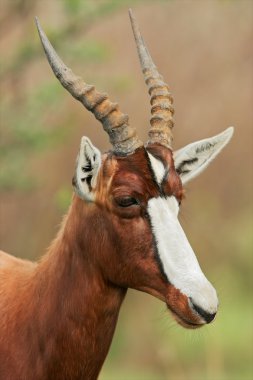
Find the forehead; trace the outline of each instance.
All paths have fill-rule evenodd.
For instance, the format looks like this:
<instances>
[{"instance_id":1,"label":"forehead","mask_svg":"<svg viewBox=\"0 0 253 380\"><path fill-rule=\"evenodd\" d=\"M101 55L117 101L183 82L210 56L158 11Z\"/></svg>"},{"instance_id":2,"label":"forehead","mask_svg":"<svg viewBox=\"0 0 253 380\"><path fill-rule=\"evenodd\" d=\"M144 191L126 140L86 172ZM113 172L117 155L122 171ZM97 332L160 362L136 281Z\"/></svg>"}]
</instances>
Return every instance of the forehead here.
<instances>
[{"instance_id":1,"label":"forehead","mask_svg":"<svg viewBox=\"0 0 253 380\"><path fill-rule=\"evenodd\" d=\"M172 153L169 149L159 145L151 145L146 148L139 148L134 154L124 157L116 157L108 158L105 163L105 174L111 176L110 169L110 160L114 161L113 177L111 177L111 191L129 191L133 194L140 194L146 197L144 198L157 197L163 195L174 195L179 199L181 199L182 193L182 187L180 179L174 167L174 163Z\"/></svg>"}]
</instances>

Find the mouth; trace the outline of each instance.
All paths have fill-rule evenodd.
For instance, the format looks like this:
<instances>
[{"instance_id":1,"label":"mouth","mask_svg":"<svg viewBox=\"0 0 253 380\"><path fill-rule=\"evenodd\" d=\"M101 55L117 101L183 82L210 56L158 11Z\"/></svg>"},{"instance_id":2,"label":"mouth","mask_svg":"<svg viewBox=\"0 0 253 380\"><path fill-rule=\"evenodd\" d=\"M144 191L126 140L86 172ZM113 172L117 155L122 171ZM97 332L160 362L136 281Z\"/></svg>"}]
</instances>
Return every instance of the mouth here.
<instances>
[{"instance_id":1,"label":"mouth","mask_svg":"<svg viewBox=\"0 0 253 380\"><path fill-rule=\"evenodd\" d=\"M198 322L194 321L194 322L189 320L178 313L168 305L167 305L172 315L177 322L179 324L183 327L189 329L196 329L201 327L206 324L205 323L201 321Z\"/></svg>"},{"instance_id":2,"label":"mouth","mask_svg":"<svg viewBox=\"0 0 253 380\"><path fill-rule=\"evenodd\" d=\"M201 327L212 322L215 318L217 313L217 305L212 307L204 305L206 309L204 309L190 297L189 297L184 294L179 290L172 286L168 288L166 300L167 307L178 324L185 328L190 329L196 329Z\"/></svg>"}]
</instances>

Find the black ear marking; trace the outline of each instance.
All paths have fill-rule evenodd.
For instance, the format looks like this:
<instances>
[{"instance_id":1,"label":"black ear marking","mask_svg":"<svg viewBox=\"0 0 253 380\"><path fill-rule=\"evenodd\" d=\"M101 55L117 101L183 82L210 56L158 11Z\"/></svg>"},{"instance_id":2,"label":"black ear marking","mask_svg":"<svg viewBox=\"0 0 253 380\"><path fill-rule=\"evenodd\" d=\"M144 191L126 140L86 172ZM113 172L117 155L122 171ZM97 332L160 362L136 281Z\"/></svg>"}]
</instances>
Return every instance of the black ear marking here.
<instances>
[{"instance_id":1,"label":"black ear marking","mask_svg":"<svg viewBox=\"0 0 253 380\"><path fill-rule=\"evenodd\" d=\"M194 158L187 160L182 161L178 167L176 169L177 173L180 174L186 174L190 172L190 170L186 169L184 169L184 166L187 165L192 165L192 164L197 162L199 158L195 157Z\"/></svg>"},{"instance_id":2,"label":"black ear marking","mask_svg":"<svg viewBox=\"0 0 253 380\"><path fill-rule=\"evenodd\" d=\"M86 182L89 190L90 192L92 189L91 184L92 176L91 174L86 177L81 178L81 182Z\"/></svg>"},{"instance_id":3,"label":"black ear marking","mask_svg":"<svg viewBox=\"0 0 253 380\"><path fill-rule=\"evenodd\" d=\"M196 152L197 154L200 153L205 152L203 151L209 150L215 146L216 144L217 143L212 143L208 142L208 143L203 144L200 146L196 148Z\"/></svg>"},{"instance_id":4,"label":"black ear marking","mask_svg":"<svg viewBox=\"0 0 253 380\"><path fill-rule=\"evenodd\" d=\"M90 164L88 164L86 165L81 168L84 173L91 172L92 168Z\"/></svg>"},{"instance_id":5,"label":"black ear marking","mask_svg":"<svg viewBox=\"0 0 253 380\"><path fill-rule=\"evenodd\" d=\"M83 172L90 172L92 169L92 165L90 157L89 158L86 154L85 156L86 160L86 164L83 166L81 168Z\"/></svg>"},{"instance_id":6,"label":"black ear marking","mask_svg":"<svg viewBox=\"0 0 253 380\"><path fill-rule=\"evenodd\" d=\"M88 175L86 179L87 184L90 192L92 189L91 185L92 175Z\"/></svg>"}]
</instances>

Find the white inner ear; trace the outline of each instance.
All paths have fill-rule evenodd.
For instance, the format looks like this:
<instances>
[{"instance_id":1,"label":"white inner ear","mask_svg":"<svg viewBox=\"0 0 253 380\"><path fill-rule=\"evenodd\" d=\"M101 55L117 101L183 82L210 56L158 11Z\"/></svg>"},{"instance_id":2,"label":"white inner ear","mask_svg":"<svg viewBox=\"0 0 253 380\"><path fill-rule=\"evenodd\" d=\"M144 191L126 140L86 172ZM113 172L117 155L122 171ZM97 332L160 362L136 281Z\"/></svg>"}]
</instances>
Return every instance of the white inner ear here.
<instances>
[{"instance_id":1,"label":"white inner ear","mask_svg":"<svg viewBox=\"0 0 253 380\"><path fill-rule=\"evenodd\" d=\"M180 149L174 153L174 157L175 167L181 178L183 184L184 184L201 173L227 144L233 135L234 129L233 127L229 127L224 131L216 136L198 141L188 145Z\"/></svg>"},{"instance_id":2,"label":"white inner ear","mask_svg":"<svg viewBox=\"0 0 253 380\"><path fill-rule=\"evenodd\" d=\"M97 181L97 177L101 164L101 154L99 150L93 145L88 137L83 136L81 140L79 155L78 154L76 165L75 179L74 181L75 189L78 195L82 198L91 201L94 199L94 195L93 190L95 189Z\"/></svg>"}]
</instances>

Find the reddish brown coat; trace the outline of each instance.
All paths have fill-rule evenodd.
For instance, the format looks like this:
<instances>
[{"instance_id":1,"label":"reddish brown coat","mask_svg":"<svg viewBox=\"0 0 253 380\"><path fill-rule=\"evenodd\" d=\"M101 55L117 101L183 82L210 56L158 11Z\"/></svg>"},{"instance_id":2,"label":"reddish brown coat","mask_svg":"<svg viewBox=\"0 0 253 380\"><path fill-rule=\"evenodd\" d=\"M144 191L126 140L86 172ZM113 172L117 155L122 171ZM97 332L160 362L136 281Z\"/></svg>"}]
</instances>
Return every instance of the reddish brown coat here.
<instances>
[{"instance_id":1,"label":"reddish brown coat","mask_svg":"<svg viewBox=\"0 0 253 380\"><path fill-rule=\"evenodd\" d=\"M173 194L180 200L182 196L182 186L173 165L172 155L169 149L155 146L148 149L161 158L170 169L170 176L165 179L161 190L154 180L146 150L142 148L138 149L135 154L125 157L105 156L98 180L95 203L87 203L74 195L71 206L58 235L45 256L36 264L14 258L2 252L0 258L0 380L59 380L96 379L110 347L120 308L128 287L147 292L166 302L171 310L185 319L194 322L195 317L189 308L186 298L167 281L157 258L149 220L145 211L148 199L161 195L161 191L167 195ZM137 197L141 204L135 207L123 208L118 206L117 199L127 195Z\"/></svg>"}]
</instances>

